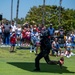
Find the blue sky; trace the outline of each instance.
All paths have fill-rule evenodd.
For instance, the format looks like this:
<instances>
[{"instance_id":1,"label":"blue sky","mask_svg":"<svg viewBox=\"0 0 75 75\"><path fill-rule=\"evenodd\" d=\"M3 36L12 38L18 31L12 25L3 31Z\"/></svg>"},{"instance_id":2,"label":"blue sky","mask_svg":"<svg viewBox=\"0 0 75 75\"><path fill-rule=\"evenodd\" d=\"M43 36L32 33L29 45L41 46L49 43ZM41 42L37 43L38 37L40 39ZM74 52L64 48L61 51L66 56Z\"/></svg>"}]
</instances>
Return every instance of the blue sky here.
<instances>
[{"instance_id":1,"label":"blue sky","mask_svg":"<svg viewBox=\"0 0 75 75\"><path fill-rule=\"evenodd\" d=\"M34 6L38 6L43 4L43 0L20 0L19 12L18 16L19 18L23 17L24 18L29 10L30 10L30 8ZM2 13L3 14L3 18L5 18L9 20L11 20L11 0L0 0L0 15ZM66 8L75 9L75 0L62 0L62 7ZM46 5L55 5L59 6L59 0L46 0ZM16 16L16 10L17 4L17 0L13 0L13 18L17 17Z\"/></svg>"}]
</instances>

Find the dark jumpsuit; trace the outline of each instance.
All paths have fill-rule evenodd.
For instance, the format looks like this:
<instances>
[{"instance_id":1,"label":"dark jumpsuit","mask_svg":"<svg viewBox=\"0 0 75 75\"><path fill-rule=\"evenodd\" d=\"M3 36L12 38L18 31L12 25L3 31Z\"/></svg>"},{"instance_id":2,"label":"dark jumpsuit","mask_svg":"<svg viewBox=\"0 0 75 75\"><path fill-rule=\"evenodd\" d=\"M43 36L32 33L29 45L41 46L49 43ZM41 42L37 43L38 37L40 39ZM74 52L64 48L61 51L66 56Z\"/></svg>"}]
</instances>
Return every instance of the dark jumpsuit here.
<instances>
[{"instance_id":1,"label":"dark jumpsuit","mask_svg":"<svg viewBox=\"0 0 75 75\"><path fill-rule=\"evenodd\" d=\"M49 54L51 49L51 45L50 40L48 37L49 36L46 36L42 38L40 42L40 50L41 50L37 57L35 59L35 66L37 70L40 70L39 63L40 60L43 56L44 58L47 63L47 64L51 64L55 65L58 64L58 61L51 61L49 58Z\"/></svg>"}]
</instances>

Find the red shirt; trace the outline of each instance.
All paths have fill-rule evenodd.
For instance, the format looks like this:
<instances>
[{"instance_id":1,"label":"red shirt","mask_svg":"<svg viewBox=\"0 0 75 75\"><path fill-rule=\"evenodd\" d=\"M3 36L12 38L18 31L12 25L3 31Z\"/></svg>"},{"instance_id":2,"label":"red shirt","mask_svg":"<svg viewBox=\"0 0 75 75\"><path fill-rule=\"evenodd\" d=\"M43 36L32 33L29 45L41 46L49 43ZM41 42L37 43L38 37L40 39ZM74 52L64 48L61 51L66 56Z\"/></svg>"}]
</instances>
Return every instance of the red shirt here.
<instances>
[{"instance_id":1,"label":"red shirt","mask_svg":"<svg viewBox=\"0 0 75 75\"><path fill-rule=\"evenodd\" d=\"M15 44L16 42L16 34L14 34L14 35L10 37L10 43Z\"/></svg>"},{"instance_id":2,"label":"red shirt","mask_svg":"<svg viewBox=\"0 0 75 75\"><path fill-rule=\"evenodd\" d=\"M22 38L26 38L26 33L25 35L26 31L27 30L23 30L22 33Z\"/></svg>"},{"instance_id":3,"label":"red shirt","mask_svg":"<svg viewBox=\"0 0 75 75\"><path fill-rule=\"evenodd\" d=\"M30 31L26 31L26 37L30 37Z\"/></svg>"}]
</instances>

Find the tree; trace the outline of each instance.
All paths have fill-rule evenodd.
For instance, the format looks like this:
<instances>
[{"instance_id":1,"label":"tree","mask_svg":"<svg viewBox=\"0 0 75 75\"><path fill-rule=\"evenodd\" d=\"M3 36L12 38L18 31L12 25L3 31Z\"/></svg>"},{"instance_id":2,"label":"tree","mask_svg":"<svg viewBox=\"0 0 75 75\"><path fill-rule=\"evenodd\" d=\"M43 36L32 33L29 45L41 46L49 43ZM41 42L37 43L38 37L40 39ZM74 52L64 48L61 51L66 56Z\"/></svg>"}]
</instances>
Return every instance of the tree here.
<instances>
[{"instance_id":1,"label":"tree","mask_svg":"<svg viewBox=\"0 0 75 75\"><path fill-rule=\"evenodd\" d=\"M24 18L18 18L17 20L17 24L19 24L23 25L24 23ZM16 21L16 18L14 18L14 21Z\"/></svg>"},{"instance_id":2,"label":"tree","mask_svg":"<svg viewBox=\"0 0 75 75\"><path fill-rule=\"evenodd\" d=\"M61 25L59 26L63 26L65 31L67 31L74 30L75 28L75 10L71 9L66 9L62 7L61 8L61 16L60 14L61 20ZM44 13L45 19L45 25L48 26L49 26L50 23L53 23L54 28L57 29L58 29L59 25L59 7L55 5L51 6L47 5L45 5L45 15ZM42 15L43 10L43 6L37 6L39 7L33 6L29 11L26 17L25 18L25 22L29 22L29 24L33 24L33 20L35 23L36 24L37 24L41 23L42 25L42 17L43 13Z\"/></svg>"}]
</instances>

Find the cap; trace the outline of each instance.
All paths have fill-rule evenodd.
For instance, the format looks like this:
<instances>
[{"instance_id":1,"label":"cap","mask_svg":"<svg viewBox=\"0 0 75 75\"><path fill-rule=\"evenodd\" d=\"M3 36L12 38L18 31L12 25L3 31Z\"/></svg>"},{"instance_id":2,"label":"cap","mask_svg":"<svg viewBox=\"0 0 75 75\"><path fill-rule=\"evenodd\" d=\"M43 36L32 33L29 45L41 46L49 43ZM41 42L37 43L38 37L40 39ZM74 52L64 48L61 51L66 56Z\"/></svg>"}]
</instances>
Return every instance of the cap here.
<instances>
[{"instance_id":1,"label":"cap","mask_svg":"<svg viewBox=\"0 0 75 75\"><path fill-rule=\"evenodd\" d=\"M50 23L50 26L52 26L52 23Z\"/></svg>"},{"instance_id":2,"label":"cap","mask_svg":"<svg viewBox=\"0 0 75 75\"><path fill-rule=\"evenodd\" d=\"M36 28L33 28L33 30L36 30Z\"/></svg>"},{"instance_id":3,"label":"cap","mask_svg":"<svg viewBox=\"0 0 75 75\"><path fill-rule=\"evenodd\" d=\"M60 28L63 29L63 27Z\"/></svg>"}]
</instances>

